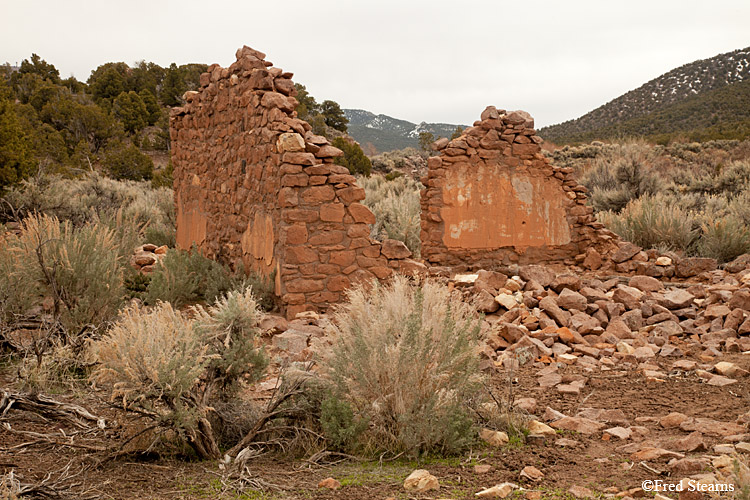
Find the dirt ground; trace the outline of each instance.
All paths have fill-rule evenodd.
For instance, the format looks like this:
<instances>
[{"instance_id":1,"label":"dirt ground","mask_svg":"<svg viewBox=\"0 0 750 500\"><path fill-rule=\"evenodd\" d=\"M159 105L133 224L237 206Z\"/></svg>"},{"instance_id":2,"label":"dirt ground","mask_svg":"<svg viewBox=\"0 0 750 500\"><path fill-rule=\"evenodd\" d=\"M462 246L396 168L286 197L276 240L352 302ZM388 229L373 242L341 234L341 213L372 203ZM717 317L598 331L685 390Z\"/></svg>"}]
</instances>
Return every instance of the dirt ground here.
<instances>
[{"instance_id":1,"label":"dirt ground","mask_svg":"<svg viewBox=\"0 0 750 500\"><path fill-rule=\"evenodd\" d=\"M61 471L68 466L67 498L156 499L244 498L251 499L298 499L475 498L476 492L502 482L512 482L528 490L514 495L534 498L534 490L544 498L573 498L567 491L572 485L587 487L598 497L632 490L630 496L651 496L639 490L642 480L670 479L665 459L642 462L631 460L631 451L617 448L638 440L606 439L601 431L588 436L571 431L558 431L556 438L526 440L498 448L482 446L456 458L413 462L402 460L387 463L350 461L327 466L311 465L302 460L269 455L248 462L248 477L252 479L243 494L224 490L218 462L189 462L175 458L152 457L148 459L127 455L112 459L112 451L144 424L104 402L105 392L88 391L75 394L52 394L55 399L79 404L108 422L103 430L94 426L84 429L11 408L0 420L0 474L12 473L23 483L37 483L49 476L50 484L60 477ZM663 429L657 420L672 412L731 423L750 409L750 377L741 378L736 384L724 387L707 386L694 372L670 371L671 362L664 361L661 368L670 376L663 382L649 381L638 371L613 370L583 374L589 379L581 395L564 395L553 389L539 388L537 373L545 365L530 363L516 371L515 398L536 398L536 414L542 421L547 406L570 416L585 408L621 409L629 424L648 428L641 440L668 449L670 443L689 434L677 428ZM440 480L441 489L418 495L405 492L402 481L416 468L425 468ZM524 466L535 466L545 477L535 484L518 477ZM704 435L708 451L685 454L689 457L715 456L713 445L724 442L721 437ZM343 487L335 491L317 488L318 482L328 476L339 480ZM722 358L750 370L750 355L734 354ZM3 367L2 387L11 387L13 365ZM27 432L60 434L54 445ZM583 373L575 366L566 366L560 371L563 376ZM507 373L495 374L496 385L507 387ZM563 447L555 443L559 437L575 441L575 445ZM491 471L478 474L474 465L491 465Z\"/></svg>"}]
</instances>

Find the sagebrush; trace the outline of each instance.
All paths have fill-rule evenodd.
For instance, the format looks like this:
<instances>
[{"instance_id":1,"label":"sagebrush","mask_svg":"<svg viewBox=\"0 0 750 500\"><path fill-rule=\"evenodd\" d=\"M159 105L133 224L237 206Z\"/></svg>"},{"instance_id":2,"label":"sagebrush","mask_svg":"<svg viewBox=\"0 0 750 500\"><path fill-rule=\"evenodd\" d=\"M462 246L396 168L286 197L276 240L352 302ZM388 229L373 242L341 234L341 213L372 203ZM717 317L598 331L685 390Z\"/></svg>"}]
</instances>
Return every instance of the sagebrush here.
<instances>
[{"instance_id":1,"label":"sagebrush","mask_svg":"<svg viewBox=\"0 0 750 500\"><path fill-rule=\"evenodd\" d=\"M431 452L455 453L469 445L474 437L473 424L464 404L478 391L479 371L475 348L479 325L475 310L445 286L434 282L414 283L401 276L386 285L374 283L358 286L347 292L347 301L335 312L333 332L336 337L333 353L323 361L323 368L335 388L330 396L341 401L325 403L322 417L326 431L332 441L347 448L374 451L404 452L414 455Z\"/></svg>"},{"instance_id":2,"label":"sagebrush","mask_svg":"<svg viewBox=\"0 0 750 500\"><path fill-rule=\"evenodd\" d=\"M212 402L225 400L234 394L240 381L253 382L263 374L267 361L262 351L254 346L262 314L250 289L240 292L230 292L210 307L195 306L189 315L178 312L168 303L160 302L150 310L133 307L126 308L107 336L92 346L100 365L92 375L94 382L112 384L112 398L126 408L134 408L152 418L157 424L177 431L201 458L218 458L220 453L211 421Z\"/></svg>"}]
</instances>

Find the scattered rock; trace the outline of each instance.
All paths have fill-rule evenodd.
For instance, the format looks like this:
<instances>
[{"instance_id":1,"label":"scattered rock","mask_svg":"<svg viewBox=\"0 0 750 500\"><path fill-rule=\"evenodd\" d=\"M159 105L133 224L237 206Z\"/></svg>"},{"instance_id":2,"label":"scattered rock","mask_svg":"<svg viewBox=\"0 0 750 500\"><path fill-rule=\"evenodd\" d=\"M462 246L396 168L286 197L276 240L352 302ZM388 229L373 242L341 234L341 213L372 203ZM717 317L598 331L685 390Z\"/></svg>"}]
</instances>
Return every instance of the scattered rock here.
<instances>
[{"instance_id":1,"label":"scattered rock","mask_svg":"<svg viewBox=\"0 0 750 500\"><path fill-rule=\"evenodd\" d=\"M586 498L591 498L594 496L593 491L585 487L580 486L576 485L572 485L567 491L575 497L583 499Z\"/></svg>"},{"instance_id":2,"label":"scattered rock","mask_svg":"<svg viewBox=\"0 0 750 500\"><path fill-rule=\"evenodd\" d=\"M341 483L337 480L331 477L322 480L318 483L317 487L320 489L324 489L337 490L341 487Z\"/></svg>"},{"instance_id":3,"label":"scattered rock","mask_svg":"<svg viewBox=\"0 0 750 500\"><path fill-rule=\"evenodd\" d=\"M488 429L482 429L478 432L481 439L492 446L498 447L506 445L509 441L509 437L505 432Z\"/></svg>"},{"instance_id":4,"label":"scattered rock","mask_svg":"<svg viewBox=\"0 0 750 500\"><path fill-rule=\"evenodd\" d=\"M502 483L487 489L483 490L474 494L479 498L505 498L513 492L517 487L517 485L510 483Z\"/></svg>"},{"instance_id":5,"label":"scattered rock","mask_svg":"<svg viewBox=\"0 0 750 500\"><path fill-rule=\"evenodd\" d=\"M550 424L553 428L573 431L588 435L597 433L606 425L583 417L565 417L556 421L555 421Z\"/></svg>"},{"instance_id":6,"label":"scattered rock","mask_svg":"<svg viewBox=\"0 0 750 500\"><path fill-rule=\"evenodd\" d=\"M529 432L529 436L534 437L552 437L556 436L556 431L551 427L541 422L533 420L527 424L527 428Z\"/></svg>"},{"instance_id":7,"label":"scattered rock","mask_svg":"<svg viewBox=\"0 0 750 500\"><path fill-rule=\"evenodd\" d=\"M541 481L544 477L544 474L540 470L533 466L525 466L522 470L519 477L535 482Z\"/></svg>"},{"instance_id":8,"label":"scattered rock","mask_svg":"<svg viewBox=\"0 0 750 500\"><path fill-rule=\"evenodd\" d=\"M439 489L439 482L437 478L426 470L419 469L413 471L406 479L403 486L408 491L412 491L420 493L426 491Z\"/></svg>"}]
</instances>

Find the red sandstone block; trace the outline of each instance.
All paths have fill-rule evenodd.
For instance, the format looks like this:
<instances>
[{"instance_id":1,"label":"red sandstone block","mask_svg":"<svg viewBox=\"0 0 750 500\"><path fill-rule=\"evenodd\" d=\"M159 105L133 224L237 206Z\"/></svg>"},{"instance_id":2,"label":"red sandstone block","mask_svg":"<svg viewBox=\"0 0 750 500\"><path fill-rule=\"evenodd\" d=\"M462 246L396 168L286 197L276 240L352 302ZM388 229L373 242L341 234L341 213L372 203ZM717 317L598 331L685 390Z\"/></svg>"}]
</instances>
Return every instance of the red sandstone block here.
<instances>
[{"instance_id":1,"label":"red sandstone block","mask_svg":"<svg viewBox=\"0 0 750 500\"><path fill-rule=\"evenodd\" d=\"M342 222L345 214L345 206L341 203L330 203L328 204L324 204L320 206L320 220L328 222ZM369 235L369 229L368 232Z\"/></svg>"},{"instance_id":2,"label":"red sandstone block","mask_svg":"<svg viewBox=\"0 0 750 500\"><path fill-rule=\"evenodd\" d=\"M333 303L338 302L340 298L340 294L328 291L326 292L321 292L313 294L309 296L309 301L316 304L325 303Z\"/></svg>"},{"instance_id":3,"label":"red sandstone block","mask_svg":"<svg viewBox=\"0 0 750 500\"><path fill-rule=\"evenodd\" d=\"M377 278L382 279L387 278L393 274L393 270L387 267L383 266L373 267L369 268L369 271L373 273Z\"/></svg>"},{"instance_id":4,"label":"red sandstone block","mask_svg":"<svg viewBox=\"0 0 750 500\"><path fill-rule=\"evenodd\" d=\"M348 227L347 232L347 236L353 238L368 237L370 234L370 227L365 224L353 224Z\"/></svg>"},{"instance_id":5,"label":"red sandstone block","mask_svg":"<svg viewBox=\"0 0 750 500\"><path fill-rule=\"evenodd\" d=\"M350 280L345 276L333 276L328 279L327 285L327 289L332 292L342 291L348 288L351 284Z\"/></svg>"},{"instance_id":6,"label":"red sandstone block","mask_svg":"<svg viewBox=\"0 0 750 500\"><path fill-rule=\"evenodd\" d=\"M337 275L341 273L341 267L337 265L329 264L318 264L316 267L316 272L320 274L333 275Z\"/></svg>"},{"instance_id":7,"label":"red sandstone block","mask_svg":"<svg viewBox=\"0 0 750 500\"><path fill-rule=\"evenodd\" d=\"M329 185L325 185L321 186L314 186L304 190L301 192L300 197L304 203L317 205L326 202L332 201L336 195L334 188Z\"/></svg>"},{"instance_id":8,"label":"red sandstone block","mask_svg":"<svg viewBox=\"0 0 750 500\"><path fill-rule=\"evenodd\" d=\"M308 238L308 231L306 226L303 222L299 224L294 224L285 228L286 236L286 243L290 245L304 244Z\"/></svg>"},{"instance_id":9,"label":"red sandstone block","mask_svg":"<svg viewBox=\"0 0 750 500\"><path fill-rule=\"evenodd\" d=\"M285 163L280 166L279 171L279 175L293 174L302 173L302 166L300 165L291 164Z\"/></svg>"},{"instance_id":10,"label":"red sandstone block","mask_svg":"<svg viewBox=\"0 0 750 500\"><path fill-rule=\"evenodd\" d=\"M356 182L356 178L354 176L347 174L335 174L328 176L328 183L333 184L342 183L353 184Z\"/></svg>"},{"instance_id":11,"label":"red sandstone block","mask_svg":"<svg viewBox=\"0 0 750 500\"><path fill-rule=\"evenodd\" d=\"M341 201L347 205L351 203L365 199L365 192L363 188L357 187L349 187L337 190L336 194Z\"/></svg>"},{"instance_id":12,"label":"red sandstone block","mask_svg":"<svg viewBox=\"0 0 750 500\"><path fill-rule=\"evenodd\" d=\"M279 207L284 208L294 207L298 205L299 201L298 202L297 190L293 189L289 187L283 187L279 192L278 199Z\"/></svg>"},{"instance_id":13,"label":"red sandstone block","mask_svg":"<svg viewBox=\"0 0 750 500\"><path fill-rule=\"evenodd\" d=\"M305 209L284 209L282 215L283 220L290 222L313 222L319 219L319 214L317 210Z\"/></svg>"},{"instance_id":14,"label":"red sandstone block","mask_svg":"<svg viewBox=\"0 0 750 500\"><path fill-rule=\"evenodd\" d=\"M374 215L369 208L359 203L351 203L347 208L355 222L360 223L371 224L375 224L376 220Z\"/></svg>"},{"instance_id":15,"label":"red sandstone block","mask_svg":"<svg viewBox=\"0 0 750 500\"><path fill-rule=\"evenodd\" d=\"M355 249L370 246L371 244L369 238L355 238L351 240L349 247L351 249Z\"/></svg>"},{"instance_id":16,"label":"red sandstone block","mask_svg":"<svg viewBox=\"0 0 750 500\"><path fill-rule=\"evenodd\" d=\"M286 293L281 298L282 302L286 304L292 304L297 305L305 303L305 295L302 293Z\"/></svg>"},{"instance_id":17,"label":"red sandstone block","mask_svg":"<svg viewBox=\"0 0 750 500\"><path fill-rule=\"evenodd\" d=\"M288 174L283 176L281 180L281 186L298 187L303 187L308 185L309 181L309 175L302 173L298 174Z\"/></svg>"},{"instance_id":18,"label":"red sandstone block","mask_svg":"<svg viewBox=\"0 0 750 500\"><path fill-rule=\"evenodd\" d=\"M303 278L300 278L289 281L287 281L286 286L287 291L293 293L302 293L315 292L323 290L324 284L322 280L308 279Z\"/></svg>"},{"instance_id":19,"label":"red sandstone block","mask_svg":"<svg viewBox=\"0 0 750 500\"><path fill-rule=\"evenodd\" d=\"M344 235L343 231L324 231L310 237L308 243L313 246L324 245L334 245L343 241L345 235Z\"/></svg>"},{"instance_id":20,"label":"red sandstone block","mask_svg":"<svg viewBox=\"0 0 750 500\"><path fill-rule=\"evenodd\" d=\"M316 162L314 154L303 152L287 152L283 154L283 159L284 163L288 163L300 165L314 165Z\"/></svg>"},{"instance_id":21,"label":"red sandstone block","mask_svg":"<svg viewBox=\"0 0 750 500\"><path fill-rule=\"evenodd\" d=\"M306 246L291 246L286 248L286 262L293 264L301 264L315 262L319 261L318 253Z\"/></svg>"},{"instance_id":22,"label":"red sandstone block","mask_svg":"<svg viewBox=\"0 0 750 500\"><path fill-rule=\"evenodd\" d=\"M344 267L351 265L355 262L356 254L353 250L346 250L342 251L335 251L331 252L330 257L328 262L331 264L338 265Z\"/></svg>"},{"instance_id":23,"label":"red sandstone block","mask_svg":"<svg viewBox=\"0 0 750 500\"><path fill-rule=\"evenodd\" d=\"M330 166L326 165L315 165L304 168L304 171L310 175L327 175L331 173Z\"/></svg>"}]
</instances>

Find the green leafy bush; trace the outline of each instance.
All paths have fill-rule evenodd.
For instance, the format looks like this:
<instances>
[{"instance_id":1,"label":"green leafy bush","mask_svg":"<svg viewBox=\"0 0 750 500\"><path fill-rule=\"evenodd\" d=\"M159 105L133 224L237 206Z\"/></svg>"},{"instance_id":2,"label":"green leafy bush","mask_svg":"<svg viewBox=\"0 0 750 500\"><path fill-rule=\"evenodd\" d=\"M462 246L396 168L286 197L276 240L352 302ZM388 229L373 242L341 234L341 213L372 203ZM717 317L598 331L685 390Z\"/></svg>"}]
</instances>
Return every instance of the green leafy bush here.
<instances>
[{"instance_id":1,"label":"green leafy bush","mask_svg":"<svg viewBox=\"0 0 750 500\"><path fill-rule=\"evenodd\" d=\"M116 179L139 180L150 180L153 175L153 162L149 156L144 154L134 145L132 144L126 147L111 149L106 155L103 162L105 168L108 174Z\"/></svg>"},{"instance_id":2,"label":"green leafy bush","mask_svg":"<svg viewBox=\"0 0 750 500\"><path fill-rule=\"evenodd\" d=\"M342 150L345 155L335 158L335 163L346 167L351 174L356 174L369 176L372 168L371 161L364 153L360 146L355 142L339 137L333 139L332 145Z\"/></svg>"},{"instance_id":3,"label":"green leafy bush","mask_svg":"<svg viewBox=\"0 0 750 500\"><path fill-rule=\"evenodd\" d=\"M328 437L345 448L375 451L405 452L412 455L430 452L454 453L463 449L473 441L475 434L464 404L475 392L480 378L475 350L475 340L480 326L474 309L443 285L432 282L416 284L398 276L389 285L381 285L376 282L353 288L347 294L347 301L334 314L334 329L337 339L331 355L323 361L323 370L334 386L333 397L340 401L327 403L324 426ZM360 433L356 422L368 422L367 428ZM351 419L346 405L352 410Z\"/></svg>"},{"instance_id":4,"label":"green leafy bush","mask_svg":"<svg viewBox=\"0 0 750 500\"><path fill-rule=\"evenodd\" d=\"M94 344L93 349L100 364L91 377L97 382L112 384L112 399L120 401L125 408L138 409L161 425L177 431L201 458L218 458L220 453L209 417L212 402L225 400L233 395L240 381L255 382L263 373L268 362L262 351L255 348L254 343L262 315L250 290L231 292L206 309L198 305L191 310L192 319L162 302L149 311L128 307L106 337Z\"/></svg>"},{"instance_id":5,"label":"green leafy bush","mask_svg":"<svg viewBox=\"0 0 750 500\"><path fill-rule=\"evenodd\" d=\"M155 304L159 301L169 302L176 307L198 302L212 302L221 295L229 291L251 287L265 310L271 310L273 306L273 276L265 278L253 273L246 276L243 268L238 269L234 274L226 267L215 261L202 256L194 246L191 250L170 249L153 271L146 298L147 304Z\"/></svg>"}]
</instances>

